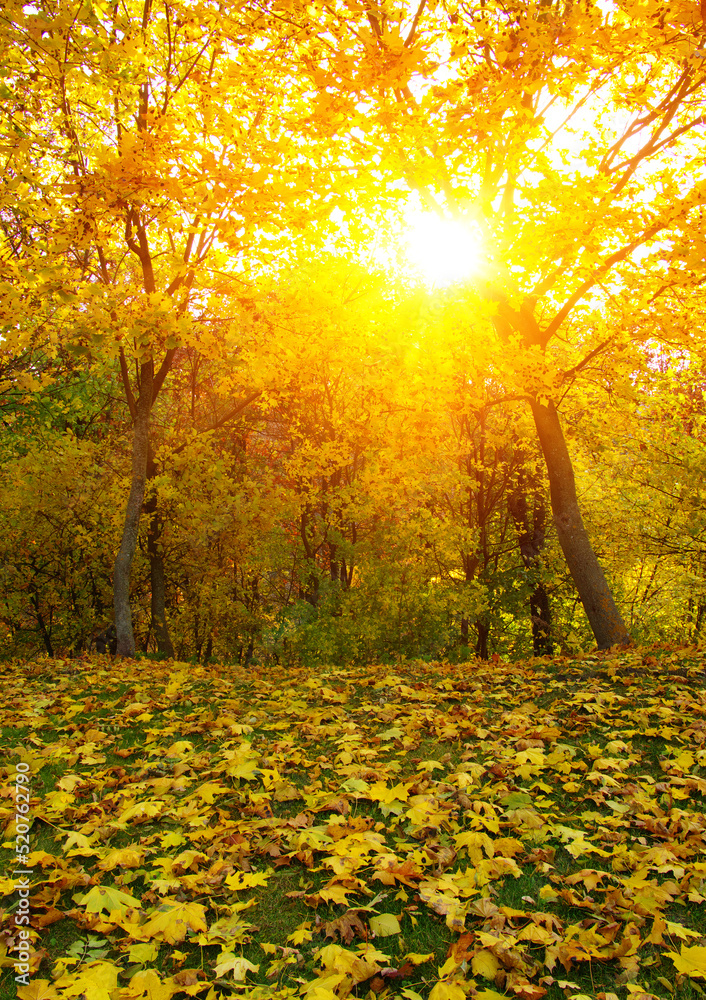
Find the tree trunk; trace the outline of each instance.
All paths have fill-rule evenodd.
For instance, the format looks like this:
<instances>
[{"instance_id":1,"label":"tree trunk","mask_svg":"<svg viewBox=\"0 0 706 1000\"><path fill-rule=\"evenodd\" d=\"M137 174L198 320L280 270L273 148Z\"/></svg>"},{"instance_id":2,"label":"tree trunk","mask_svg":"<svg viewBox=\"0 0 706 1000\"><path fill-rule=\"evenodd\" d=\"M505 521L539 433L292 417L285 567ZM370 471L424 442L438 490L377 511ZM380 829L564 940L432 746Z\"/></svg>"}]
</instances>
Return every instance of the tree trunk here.
<instances>
[{"instance_id":1,"label":"tree trunk","mask_svg":"<svg viewBox=\"0 0 706 1000\"><path fill-rule=\"evenodd\" d=\"M554 652L551 636L551 610L548 592L537 576L541 566L541 554L545 546L546 508L543 486L534 472L527 476L524 458L520 451L520 468L517 486L508 496L508 508L517 532L521 558L525 569L535 577L535 585L530 600L530 615L534 656L550 655ZM527 494L528 490L532 494L533 506L531 524Z\"/></svg>"},{"instance_id":2,"label":"tree trunk","mask_svg":"<svg viewBox=\"0 0 706 1000\"><path fill-rule=\"evenodd\" d=\"M121 544L115 561L113 578L114 594L115 625L117 637L117 655L135 657L135 643L129 599L129 580L132 563L137 544L140 517L145 493L147 463L149 446L149 422L152 405L153 381L153 366L151 360L142 364L140 370L140 394L136 404L133 431L132 462L132 480L126 510Z\"/></svg>"},{"instance_id":3,"label":"tree trunk","mask_svg":"<svg viewBox=\"0 0 706 1000\"><path fill-rule=\"evenodd\" d=\"M461 645L468 648L469 642L469 619L466 617L462 617L461 620L460 637Z\"/></svg>"},{"instance_id":4,"label":"tree trunk","mask_svg":"<svg viewBox=\"0 0 706 1000\"><path fill-rule=\"evenodd\" d=\"M606 649L617 644L630 644L631 638L615 603L583 523L578 503L573 469L556 408L553 402L543 403L533 401L531 405L536 428L548 471L553 517L560 544L599 648Z\"/></svg>"},{"instance_id":5,"label":"tree trunk","mask_svg":"<svg viewBox=\"0 0 706 1000\"><path fill-rule=\"evenodd\" d=\"M151 609L152 625L157 642L157 652L174 659L174 650L166 619L166 593L164 563L161 553L158 548L159 526L158 516L154 513L150 520L148 536L148 551L150 563L151 593Z\"/></svg>"},{"instance_id":6,"label":"tree trunk","mask_svg":"<svg viewBox=\"0 0 706 1000\"><path fill-rule=\"evenodd\" d=\"M552 655L554 649L551 634L551 610L549 596L543 584L538 582L530 598L530 608L533 643L533 652L534 656Z\"/></svg>"},{"instance_id":7,"label":"tree trunk","mask_svg":"<svg viewBox=\"0 0 706 1000\"><path fill-rule=\"evenodd\" d=\"M51 640L50 632L47 627L40 609L38 591L32 591L31 602L34 608L40 630L48 656L54 658L54 652Z\"/></svg>"},{"instance_id":8,"label":"tree trunk","mask_svg":"<svg viewBox=\"0 0 706 1000\"><path fill-rule=\"evenodd\" d=\"M157 653L174 659L174 650L170 635L166 618L166 588L163 556L160 550L159 543L161 532L161 523L157 511L157 495L155 491L144 505L144 513L150 515L147 538L147 549L150 567L151 593L151 624L157 643ZM156 467L151 446L148 451L147 480L153 480L156 475Z\"/></svg>"},{"instance_id":9,"label":"tree trunk","mask_svg":"<svg viewBox=\"0 0 706 1000\"><path fill-rule=\"evenodd\" d=\"M481 659L486 661L489 657L488 643L490 632L490 628L488 624L481 619L477 619L475 623L477 635L476 650L476 655Z\"/></svg>"}]
</instances>

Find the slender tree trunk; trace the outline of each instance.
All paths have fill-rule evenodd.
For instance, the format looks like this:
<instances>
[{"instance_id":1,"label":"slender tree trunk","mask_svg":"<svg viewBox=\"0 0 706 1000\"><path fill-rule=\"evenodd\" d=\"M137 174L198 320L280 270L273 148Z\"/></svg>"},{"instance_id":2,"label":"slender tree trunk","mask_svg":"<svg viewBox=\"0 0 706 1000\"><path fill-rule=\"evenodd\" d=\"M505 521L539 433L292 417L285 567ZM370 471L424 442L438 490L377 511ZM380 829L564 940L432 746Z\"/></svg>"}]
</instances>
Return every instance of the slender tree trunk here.
<instances>
[{"instance_id":1,"label":"slender tree trunk","mask_svg":"<svg viewBox=\"0 0 706 1000\"><path fill-rule=\"evenodd\" d=\"M461 618L460 637L461 645L468 648L469 642L469 620L466 616Z\"/></svg>"},{"instance_id":2,"label":"slender tree trunk","mask_svg":"<svg viewBox=\"0 0 706 1000\"><path fill-rule=\"evenodd\" d=\"M163 557L159 545L161 530L161 523L157 511L157 495L155 491L144 505L144 513L149 515L147 539L147 549L150 567L151 595L151 623L157 643L157 652L174 659L174 650L168 627L166 616L166 587ZM151 445L148 452L147 473L147 480L153 480L157 472Z\"/></svg>"},{"instance_id":3,"label":"slender tree trunk","mask_svg":"<svg viewBox=\"0 0 706 1000\"><path fill-rule=\"evenodd\" d=\"M551 636L551 612L549 596L543 584L536 577L541 565L541 554L545 546L546 506L542 484L534 473L527 475L524 457L520 452L520 471L517 486L508 496L508 508L517 532L521 558L526 571L535 575L535 585L530 600L530 614L534 656L552 655L553 647ZM531 523L527 496L528 491L532 493L533 505Z\"/></svg>"},{"instance_id":4,"label":"slender tree trunk","mask_svg":"<svg viewBox=\"0 0 706 1000\"><path fill-rule=\"evenodd\" d=\"M547 467L553 516L560 544L599 648L604 649L616 644L629 644L631 638L615 603L583 523L577 499L573 468L555 405L550 401L546 404L533 400L531 406L538 436ZM497 289L490 287L486 290L487 297L498 304L494 322L502 339L508 344L513 329L520 333L527 349L538 346L544 349L548 338L546 332L542 333L533 314L534 302L530 299L525 300L518 311L511 307L505 294Z\"/></svg>"},{"instance_id":5,"label":"slender tree trunk","mask_svg":"<svg viewBox=\"0 0 706 1000\"><path fill-rule=\"evenodd\" d=\"M147 464L149 447L149 421L152 405L153 381L153 365L151 360L142 364L140 370L140 394L136 403L133 430L132 461L132 481L126 509L122 539L115 562L113 575L115 622L117 638L117 655L135 657L135 643L129 599L129 584L130 572L137 544L140 517L145 493Z\"/></svg>"},{"instance_id":6,"label":"slender tree trunk","mask_svg":"<svg viewBox=\"0 0 706 1000\"><path fill-rule=\"evenodd\" d=\"M151 593L151 610L152 624L157 642L158 653L174 659L174 650L166 618L166 590L163 558L158 548L158 543L160 528L157 514L152 514L148 534L148 551L150 563Z\"/></svg>"},{"instance_id":7,"label":"slender tree trunk","mask_svg":"<svg viewBox=\"0 0 706 1000\"><path fill-rule=\"evenodd\" d=\"M530 608L533 642L533 652L534 656L552 655L554 649L551 634L551 608L548 594L543 584L538 582L530 598Z\"/></svg>"},{"instance_id":8,"label":"slender tree trunk","mask_svg":"<svg viewBox=\"0 0 706 1000\"><path fill-rule=\"evenodd\" d=\"M591 544L580 513L572 464L554 402L544 404L533 400L531 406L537 431L548 471L553 517L560 544L599 648L605 649L617 644L630 644L631 638L615 603L603 572Z\"/></svg>"},{"instance_id":9,"label":"slender tree trunk","mask_svg":"<svg viewBox=\"0 0 706 1000\"><path fill-rule=\"evenodd\" d=\"M478 564L477 556L471 553L462 553L461 558L464 570L465 580L467 586L473 581L477 568ZM470 619L464 614L461 619L460 634L461 645L465 647L469 647L469 639ZM470 513L471 507L471 501L469 498L469 507L468 524L472 527L472 521ZM473 496L470 489L469 497Z\"/></svg>"},{"instance_id":10,"label":"slender tree trunk","mask_svg":"<svg viewBox=\"0 0 706 1000\"><path fill-rule=\"evenodd\" d=\"M38 593L36 591L32 592L31 602L34 608L37 619L48 656L54 658L54 652L51 640L50 632L47 628L45 621L40 609Z\"/></svg>"},{"instance_id":11,"label":"slender tree trunk","mask_svg":"<svg viewBox=\"0 0 706 1000\"><path fill-rule=\"evenodd\" d=\"M489 657L488 643L490 632L490 628L488 623L479 618L475 623L477 635L476 650L476 655L481 659L486 661Z\"/></svg>"}]
</instances>

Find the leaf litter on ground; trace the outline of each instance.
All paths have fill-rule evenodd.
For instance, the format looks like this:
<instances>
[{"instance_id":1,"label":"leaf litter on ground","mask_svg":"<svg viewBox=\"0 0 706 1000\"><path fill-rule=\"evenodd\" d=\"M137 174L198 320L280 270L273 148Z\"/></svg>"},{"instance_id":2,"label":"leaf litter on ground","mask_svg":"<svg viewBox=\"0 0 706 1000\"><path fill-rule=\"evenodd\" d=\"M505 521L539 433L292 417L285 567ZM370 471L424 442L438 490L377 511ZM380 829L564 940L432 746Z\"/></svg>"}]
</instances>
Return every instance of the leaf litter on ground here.
<instances>
[{"instance_id":1,"label":"leaf litter on ground","mask_svg":"<svg viewBox=\"0 0 706 1000\"><path fill-rule=\"evenodd\" d=\"M702 648L658 648L577 657L458 665L417 661L377 667L200 667L178 662L113 661L108 657L5 664L2 673L3 876L0 880L2 996L31 1000L85 996L93 1000L164 1000L182 996L344 1000L345 996L420 1000L596 998L700 997L706 988L706 818L706 681ZM13 980L18 942L14 780L18 761L30 767L31 973L29 986Z\"/></svg>"}]
</instances>

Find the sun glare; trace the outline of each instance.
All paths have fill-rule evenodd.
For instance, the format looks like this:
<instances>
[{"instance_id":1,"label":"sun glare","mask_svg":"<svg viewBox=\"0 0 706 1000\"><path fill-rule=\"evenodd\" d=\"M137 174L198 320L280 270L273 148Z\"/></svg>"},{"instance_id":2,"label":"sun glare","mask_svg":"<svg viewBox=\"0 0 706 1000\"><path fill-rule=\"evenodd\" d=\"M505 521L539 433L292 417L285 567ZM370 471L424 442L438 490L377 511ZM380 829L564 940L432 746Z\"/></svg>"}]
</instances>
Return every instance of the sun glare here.
<instances>
[{"instance_id":1,"label":"sun glare","mask_svg":"<svg viewBox=\"0 0 706 1000\"><path fill-rule=\"evenodd\" d=\"M437 287L444 287L467 279L479 273L484 259L482 234L476 224L441 218L435 215L419 213L409 218L406 254L409 262L428 284Z\"/></svg>"}]
</instances>

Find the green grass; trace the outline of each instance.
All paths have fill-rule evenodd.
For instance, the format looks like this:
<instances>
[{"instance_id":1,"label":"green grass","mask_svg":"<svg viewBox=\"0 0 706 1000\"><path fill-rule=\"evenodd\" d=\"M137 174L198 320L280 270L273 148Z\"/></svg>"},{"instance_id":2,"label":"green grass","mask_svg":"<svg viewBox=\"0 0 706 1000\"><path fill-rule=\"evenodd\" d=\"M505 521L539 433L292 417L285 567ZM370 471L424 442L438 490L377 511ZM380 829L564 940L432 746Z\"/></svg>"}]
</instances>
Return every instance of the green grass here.
<instances>
[{"instance_id":1,"label":"green grass","mask_svg":"<svg viewBox=\"0 0 706 1000\"><path fill-rule=\"evenodd\" d=\"M31 910L39 922L60 910L64 918L38 929L46 954L34 979L50 979L63 960L76 979L96 959L116 965L119 989L140 969L153 969L178 997L188 985L185 969L226 997L243 989L213 969L228 948L254 966L246 981L264 997L316 983L329 946L381 951L380 969L406 969L404 978L385 973L335 988L359 996L400 996L407 989L428 997L450 952L458 958L452 978L471 997L491 988L501 995L557 1000L612 992L627 999L627 979L660 999L700 997L703 980L679 974L668 953L706 945L706 907L697 898L706 874L703 814L706 714L702 652L659 650L645 665L642 652L520 664L409 664L324 671L190 667L171 663L125 665L99 657L63 668L3 667L5 714L18 720L0 736L6 783L20 754L33 763L33 839L35 875ZM138 962L140 931L164 903L194 905L209 927L230 918L238 933L217 942L196 929L178 942L156 933L157 957ZM86 914L80 900L92 886L116 886L142 902L136 922ZM399 918L400 933L374 939L369 919L385 912ZM384 855L413 874L388 886L376 876ZM271 872L265 884L238 891L228 888L228 877ZM397 784L412 799L390 804L368 796L371 786L390 789ZM456 840L467 832L486 836L474 862ZM655 913L683 929L651 943ZM551 926L556 956L532 938L532 926ZM586 868L606 874L587 892L575 876ZM326 901L318 893L345 882L346 899ZM0 986L1 1000L16 996L9 969ZM633 962L628 953L633 927L641 942ZM39 704L42 725L23 723ZM346 876L345 858L362 849ZM113 868L100 860L121 849ZM60 782L75 798L57 798ZM6 872L12 857L6 847L1 856ZM589 950L570 949L571 942L588 943ZM12 891L2 901L11 917ZM432 957L410 964L407 955Z\"/></svg>"}]
</instances>

